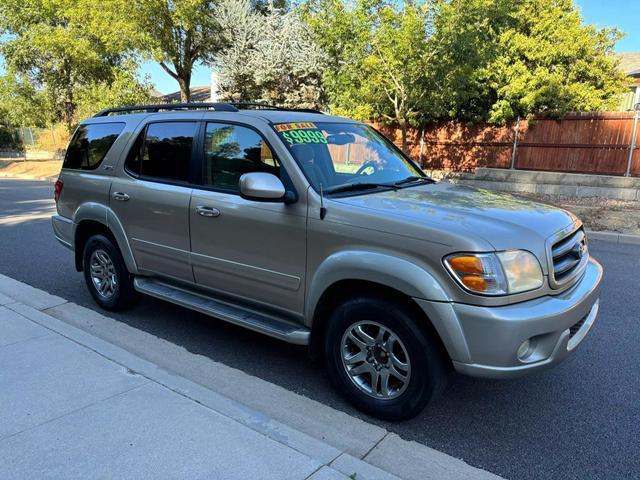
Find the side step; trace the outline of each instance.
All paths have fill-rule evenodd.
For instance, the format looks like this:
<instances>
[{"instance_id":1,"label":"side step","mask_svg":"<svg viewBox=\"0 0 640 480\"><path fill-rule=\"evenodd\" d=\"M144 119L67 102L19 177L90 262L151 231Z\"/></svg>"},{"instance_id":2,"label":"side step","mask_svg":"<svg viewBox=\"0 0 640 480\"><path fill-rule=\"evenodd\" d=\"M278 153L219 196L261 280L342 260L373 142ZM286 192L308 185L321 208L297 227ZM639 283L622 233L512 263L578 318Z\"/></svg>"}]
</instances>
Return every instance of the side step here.
<instances>
[{"instance_id":1,"label":"side step","mask_svg":"<svg viewBox=\"0 0 640 480\"><path fill-rule=\"evenodd\" d=\"M306 328L277 318L260 314L228 303L213 299L205 295L182 288L151 278L135 277L134 286L137 291L220 319L293 344L302 345L309 345L310 330Z\"/></svg>"}]
</instances>

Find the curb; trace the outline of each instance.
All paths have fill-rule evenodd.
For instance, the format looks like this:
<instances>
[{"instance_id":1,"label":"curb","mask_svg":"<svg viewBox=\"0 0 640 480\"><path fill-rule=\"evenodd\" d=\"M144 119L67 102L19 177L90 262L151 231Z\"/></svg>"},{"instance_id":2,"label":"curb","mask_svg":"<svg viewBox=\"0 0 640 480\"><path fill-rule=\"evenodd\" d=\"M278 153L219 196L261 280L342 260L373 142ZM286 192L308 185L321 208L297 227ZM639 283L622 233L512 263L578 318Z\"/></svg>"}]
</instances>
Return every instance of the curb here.
<instances>
[{"instance_id":1,"label":"curb","mask_svg":"<svg viewBox=\"0 0 640 480\"><path fill-rule=\"evenodd\" d=\"M599 231L592 231L588 230L586 231L588 239L595 240L599 240L606 241L618 244L623 244L640 245L640 235L636 235L619 233L615 232Z\"/></svg>"},{"instance_id":2,"label":"curb","mask_svg":"<svg viewBox=\"0 0 640 480\"><path fill-rule=\"evenodd\" d=\"M491 473L471 466L460 460L415 442L408 442L382 428L326 407L336 413L323 422L324 432L319 431L312 435L260 411L228 396L226 391L215 391L168 370L68 322L64 317L72 314L112 322L118 322L94 311L0 274L0 304L38 324L92 351L134 373L142 376L251 429L264 436L301 453L322 465L309 479L339 479L356 478L360 480L420 480L442 478L461 480L479 479L486 480L497 480L501 478ZM356 455L343 445L332 445L323 439L331 439L330 431L337 428L334 422L356 421L361 430L366 429L371 446ZM232 376L238 383L250 381L256 395L261 395L265 381L219 363L211 362L211 369L219 368L220 383ZM295 402L290 401L299 395L277 387L278 401L307 409L303 412L306 417L313 400L302 397ZM411 464L402 466L402 471L398 471L398 458L412 458ZM316 408L316 415L323 414ZM270 403L274 398L265 398Z\"/></svg>"}]
</instances>

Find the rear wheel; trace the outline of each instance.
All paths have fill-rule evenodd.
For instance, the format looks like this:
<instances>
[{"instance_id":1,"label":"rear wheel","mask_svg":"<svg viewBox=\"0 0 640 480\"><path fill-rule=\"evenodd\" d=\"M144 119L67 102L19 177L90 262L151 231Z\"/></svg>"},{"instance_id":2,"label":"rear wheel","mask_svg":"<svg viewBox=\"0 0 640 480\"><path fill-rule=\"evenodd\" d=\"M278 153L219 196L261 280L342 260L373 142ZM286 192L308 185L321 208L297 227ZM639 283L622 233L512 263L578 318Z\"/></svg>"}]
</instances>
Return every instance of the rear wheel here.
<instances>
[{"instance_id":1,"label":"rear wheel","mask_svg":"<svg viewBox=\"0 0 640 480\"><path fill-rule=\"evenodd\" d=\"M373 416L388 420L399 420L415 416L442 390L446 382L445 363L434 340L416 323L425 319L416 318L412 311L399 303L383 299L363 296L349 300L336 308L331 316L325 342L325 356L331 381L353 406Z\"/></svg>"},{"instance_id":2,"label":"rear wheel","mask_svg":"<svg viewBox=\"0 0 640 480\"><path fill-rule=\"evenodd\" d=\"M111 239L103 235L94 235L86 242L83 255L83 270L86 283L93 298L102 308L109 310L121 310L129 307L135 302L137 295L133 285L133 276L128 272L122 256L118 248Z\"/></svg>"}]
</instances>

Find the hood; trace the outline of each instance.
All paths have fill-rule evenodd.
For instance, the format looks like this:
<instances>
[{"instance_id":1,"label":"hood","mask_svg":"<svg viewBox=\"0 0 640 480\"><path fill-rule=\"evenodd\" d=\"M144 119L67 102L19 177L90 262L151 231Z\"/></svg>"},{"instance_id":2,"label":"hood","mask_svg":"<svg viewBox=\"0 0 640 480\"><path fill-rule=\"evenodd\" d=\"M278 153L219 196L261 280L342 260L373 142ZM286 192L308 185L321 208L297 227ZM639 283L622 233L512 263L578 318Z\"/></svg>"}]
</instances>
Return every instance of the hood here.
<instances>
[{"instance_id":1,"label":"hood","mask_svg":"<svg viewBox=\"0 0 640 480\"><path fill-rule=\"evenodd\" d=\"M339 198L335 199L337 202L365 209L371 213L377 212L377 216L389 217L395 216L416 226L421 225L428 228L430 232L440 231L449 234L468 236L475 238L482 238L497 250L520 248L539 251L551 235L576 222L577 218L569 212L549 205L531 201L508 194L454 184L438 182L429 184L404 188L397 190Z\"/></svg>"}]
</instances>

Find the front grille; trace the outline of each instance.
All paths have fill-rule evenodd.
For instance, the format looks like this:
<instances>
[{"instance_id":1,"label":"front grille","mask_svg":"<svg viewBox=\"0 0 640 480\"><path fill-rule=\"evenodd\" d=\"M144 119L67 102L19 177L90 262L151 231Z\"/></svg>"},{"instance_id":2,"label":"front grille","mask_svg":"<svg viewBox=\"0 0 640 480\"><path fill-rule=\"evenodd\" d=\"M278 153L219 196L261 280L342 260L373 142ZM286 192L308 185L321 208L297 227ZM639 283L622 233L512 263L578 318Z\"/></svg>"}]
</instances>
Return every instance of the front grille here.
<instances>
[{"instance_id":1,"label":"front grille","mask_svg":"<svg viewBox=\"0 0 640 480\"><path fill-rule=\"evenodd\" d=\"M585 315L583 318L569 328L570 332L570 334L569 338L571 338L578 332L585 322L587 318L588 315Z\"/></svg>"},{"instance_id":2,"label":"front grille","mask_svg":"<svg viewBox=\"0 0 640 480\"><path fill-rule=\"evenodd\" d=\"M551 249L552 265L552 272L550 272L553 281L552 285L559 287L569 282L579 274L585 267L589 257L584 230L582 227L552 245Z\"/></svg>"}]
</instances>

